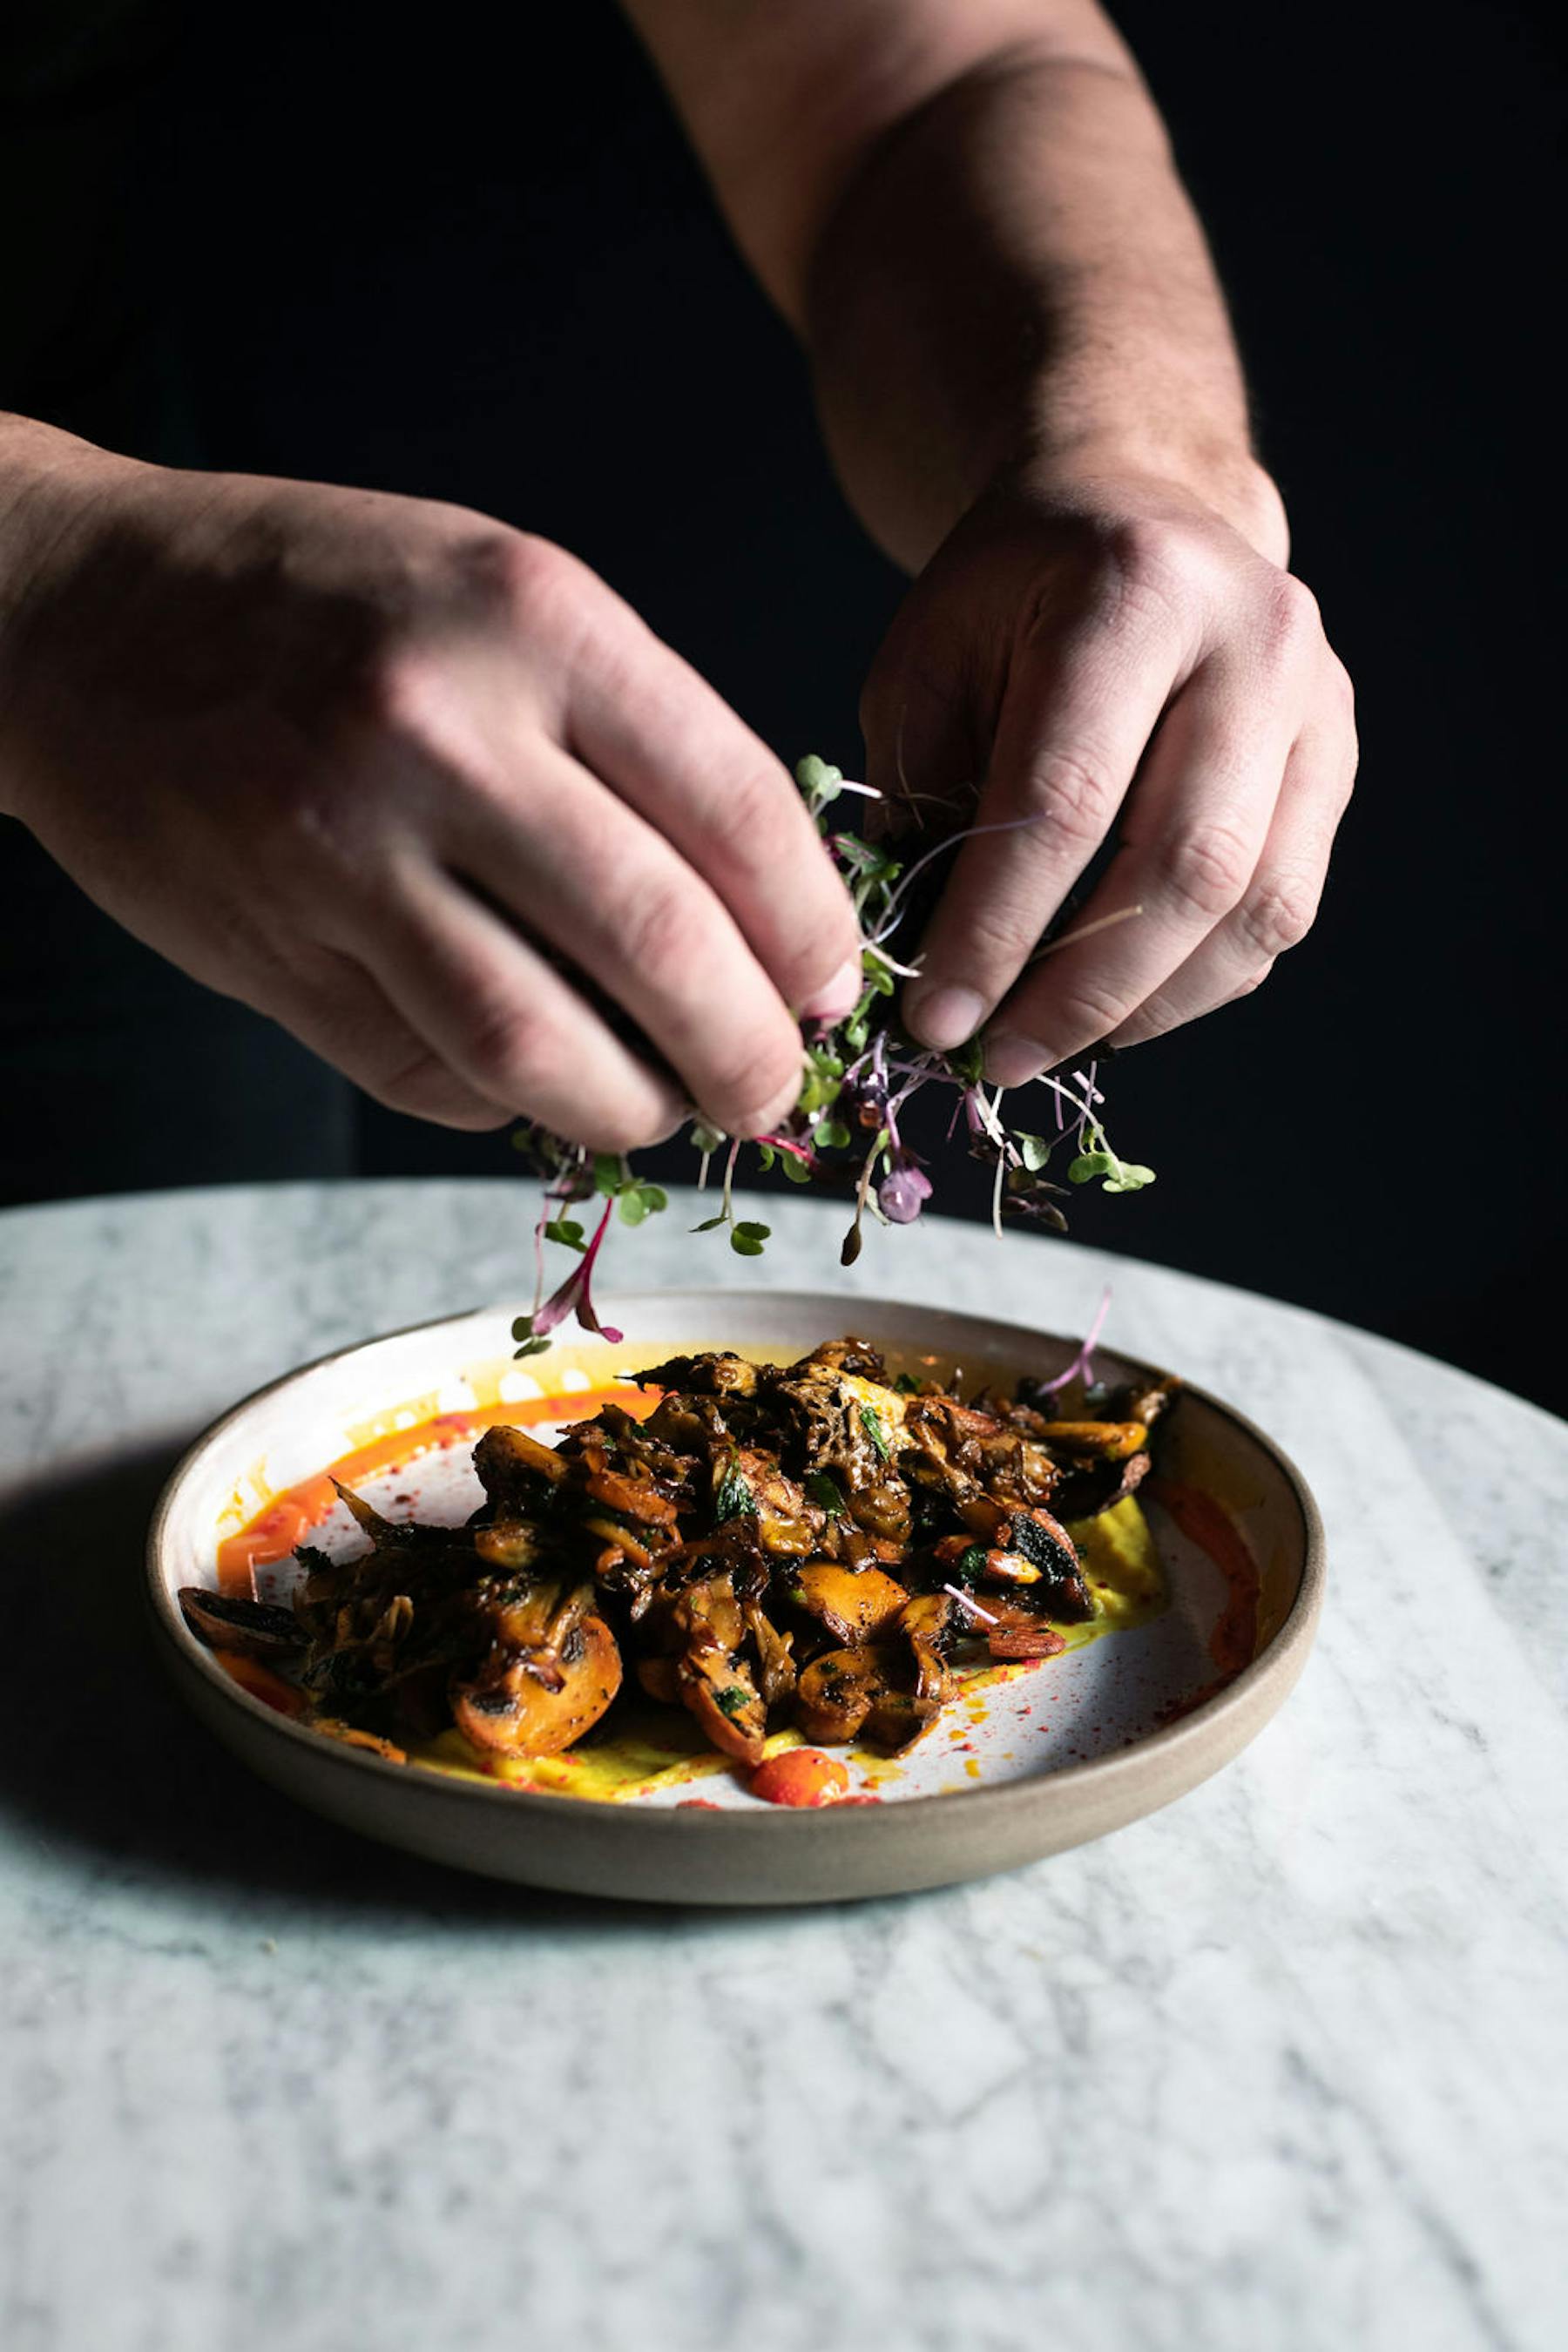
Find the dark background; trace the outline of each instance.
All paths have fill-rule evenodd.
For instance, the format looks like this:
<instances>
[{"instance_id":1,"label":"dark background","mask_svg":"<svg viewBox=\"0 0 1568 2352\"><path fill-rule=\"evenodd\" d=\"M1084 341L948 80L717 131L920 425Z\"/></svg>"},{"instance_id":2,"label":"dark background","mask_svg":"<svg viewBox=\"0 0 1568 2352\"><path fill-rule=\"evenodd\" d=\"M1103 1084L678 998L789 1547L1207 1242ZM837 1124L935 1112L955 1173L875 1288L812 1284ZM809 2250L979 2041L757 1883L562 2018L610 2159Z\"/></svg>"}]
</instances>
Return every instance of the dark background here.
<instances>
[{"instance_id":1,"label":"dark background","mask_svg":"<svg viewBox=\"0 0 1568 2352\"><path fill-rule=\"evenodd\" d=\"M1302 572L1359 687L1364 764L1319 927L1258 997L1117 1062L1110 1085L1118 1147L1160 1170L1151 1192L1079 1204L1079 1237L1303 1302L1447 1357L1563 1410L1568 1399L1547 1304L1563 1285L1555 1111L1563 1055L1558 457L1563 395L1547 349L1560 291L1562 55L1547 12L1448 1L1415 13L1331 5L1114 9L1153 84L1221 260L1255 388L1262 451L1286 490ZM856 772L858 688L901 586L844 509L817 444L800 358L731 250L649 68L609 5L549 11L548 51L499 7L448 5L416 23L371 7L283 4L258 16L211 11L177 52L150 33L102 82L101 153L138 159L77 181L85 239L120 237L133 292L112 394L73 358L31 404L109 442L184 461L373 485L468 502L574 547L685 653L783 754L816 749ZM328 1115L284 1055L269 1076L266 1144L218 1120L172 1165L146 1059L46 1044L31 1004L32 1068L68 1049L107 1110L69 1173L24 1173L11 1195L354 1166L374 1174L513 1169L506 1138L457 1138L365 1106ZM194 1016L173 982L142 966L142 1028ZM963 1164L940 1185L942 1205L980 1208L984 1178ZM158 333L158 382L129 355Z\"/></svg>"}]
</instances>

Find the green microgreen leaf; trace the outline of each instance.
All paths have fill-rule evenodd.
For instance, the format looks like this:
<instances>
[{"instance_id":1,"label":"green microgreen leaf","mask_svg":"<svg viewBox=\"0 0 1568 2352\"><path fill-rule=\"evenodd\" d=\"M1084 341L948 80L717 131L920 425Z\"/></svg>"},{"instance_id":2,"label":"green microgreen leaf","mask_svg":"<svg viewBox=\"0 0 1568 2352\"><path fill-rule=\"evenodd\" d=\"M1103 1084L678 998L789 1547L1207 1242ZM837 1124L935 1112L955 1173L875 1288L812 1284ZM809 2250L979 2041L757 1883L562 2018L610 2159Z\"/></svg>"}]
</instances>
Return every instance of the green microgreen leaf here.
<instances>
[{"instance_id":1,"label":"green microgreen leaf","mask_svg":"<svg viewBox=\"0 0 1568 2352\"><path fill-rule=\"evenodd\" d=\"M700 1223L689 1229L692 1234L700 1234L714 1230L728 1223L729 1218L722 1212Z\"/></svg>"},{"instance_id":2,"label":"green microgreen leaf","mask_svg":"<svg viewBox=\"0 0 1568 2352\"><path fill-rule=\"evenodd\" d=\"M820 1121L814 1130L813 1140L815 1147L820 1150L848 1150L852 1141L851 1130L844 1122L829 1117Z\"/></svg>"},{"instance_id":3,"label":"green microgreen leaf","mask_svg":"<svg viewBox=\"0 0 1568 2352\"><path fill-rule=\"evenodd\" d=\"M548 1337L531 1336L514 1349L514 1360L521 1360L547 1351L551 1349L552 1341Z\"/></svg>"},{"instance_id":4,"label":"green microgreen leaf","mask_svg":"<svg viewBox=\"0 0 1568 2352\"><path fill-rule=\"evenodd\" d=\"M593 1170L596 1192L613 1196L618 1192L626 1176L625 1161L620 1156L607 1153L595 1153L593 1160Z\"/></svg>"},{"instance_id":5,"label":"green microgreen leaf","mask_svg":"<svg viewBox=\"0 0 1568 2352\"><path fill-rule=\"evenodd\" d=\"M837 1517L847 1516L847 1507L845 1497L836 1480L827 1472L818 1471L808 1474L803 1483L805 1494L831 1515Z\"/></svg>"},{"instance_id":6,"label":"green microgreen leaf","mask_svg":"<svg viewBox=\"0 0 1568 2352\"><path fill-rule=\"evenodd\" d=\"M879 1419L872 1408L863 1403L859 1406L859 1417L868 1437L879 1459L885 1464L891 1459L889 1445Z\"/></svg>"},{"instance_id":7,"label":"green microgreen leaf","mask_svg":"<svg viewBox=\"0 0 1568 2352\"><path fill-rule=\"evenodd\" d=\"M1079 1185L1090 1181L1096 1177L1114 1172L1119 1164L1113 1154L1104 1150L1092 1150L1078 1155L1070 1164L1067 1171L1069 1181Z\"/></svg>"},{"instance_id":8,"label":"green microgreen leaf","mask_svg":"<svg viewBox=\"0 0 1568 2352\"><path fill-rule=\"evenodd\" d=\"M811 1180L811 1172L808 1165L792 1154L785 1154L782 1160L782 1171L788 1181L799 1186L808 1185Z\"/></svg>"},{"instance_id":9,"label":"green microgreen leaf","mask_svg":"<svg viewBox=\"0 0 1568 2352\"><path fill-rule=\"evenodd\" d=\"M720 1150L727 1139L725 1134L708 1122L700 1118L693 1121L689 1132L689 1139L694 1149L704 1155L710 1155Z\"/></svg>"},{"instance_id":10,"label":"green microgreen leaf","mask_svg":"<svg viewBox=\"0 0 1568 2352\"><path fill-rule=\"evenodd\" d=\"M767 1224L748 1221L743 1221L737 1223L734 1229L737 1235L762 1244L771 1237L771 1229Z\"/></svg>"},{"instance_id":11,"label":"green microgreen leaf","mask_svg":"<svg viewBox=\"0 0 1568 2352\"><path fill-rule=\"evenodd\" d=\"M545 1239L581 1252L585 1249L584 1229L578 1221L563 1218L556 1218L548 1223L543 1229Z\"/></svg>"},{"instance_id":12,"label":"green microgreen leaf","mask_svg":"<svg viewBox=\"0 0 1568 2352\"><path fill-rule=\"evenodd\" d=\"M1045 1168L1048 1162L1053 1147L1044 1137L1016 1131L1013 1138L1020 1151L1026 1169L1032 1172L1037 1172Z\"/></svg>"},{"instance_id":13,"label":"green microgreen leaf","mask_svg":"<svg viewBox=\"0 0 1568 2352\"><path fill-rule=\"evenodd\" d=\"M737 1229L731 1234L731 1247L735 1254L746 1256L762 1255L764 1246L763 1242Z\"/></svg>"}]
</instances>

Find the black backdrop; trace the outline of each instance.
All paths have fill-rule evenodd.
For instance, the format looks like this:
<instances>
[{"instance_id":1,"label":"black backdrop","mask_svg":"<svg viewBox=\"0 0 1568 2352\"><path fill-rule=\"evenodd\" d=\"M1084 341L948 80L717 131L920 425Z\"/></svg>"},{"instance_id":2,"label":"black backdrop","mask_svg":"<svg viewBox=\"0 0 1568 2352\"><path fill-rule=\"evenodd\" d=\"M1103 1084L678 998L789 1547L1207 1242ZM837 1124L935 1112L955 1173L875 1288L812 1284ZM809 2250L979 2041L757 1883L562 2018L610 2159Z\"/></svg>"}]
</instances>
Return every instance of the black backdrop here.
<instances>
[{"instance_id":1,"label":"black backdrop","mask_svg":"<svg viewBox=\"0 0 1568 2352\"><path fill-rule=\"evenodd\" d=\"M1561 1064L1561 761L1557 742L1560 380L1545 359L1556 269L1563 77L1546 14L1466 0L1384 12L1323 0L1310 8L1116 9L1154 85L1219 253L1255 384L1263 449L1289 495L1297 555L1360 688L1364 769L1319 929L1258 997L1117 1063L1112 1097L1120 1148L1159 1167L1152 1191L1079 1206L1079 1237L1284 1296L1405 1339L1561 1407L1567 1399L1543 1306L1563 1268L1552 1132ZM647 63L608 5L549 11L550 48L498 8L456 4L426 16L282 3L260 15L205 11L159 151L171 225L157 260L180 317L195 455L225 466L372 484L470 502L573 546L647 615L784 754L815 748L855 769L858 681L900 589L841 505L816 442L799 357L731 252ZM459 1139L365 1108L359 1149L374 1173L514 1168L505 1139ZM942 1205L980 1208L978 1170L942 1185Z\"/></svg>"}]
</instances>

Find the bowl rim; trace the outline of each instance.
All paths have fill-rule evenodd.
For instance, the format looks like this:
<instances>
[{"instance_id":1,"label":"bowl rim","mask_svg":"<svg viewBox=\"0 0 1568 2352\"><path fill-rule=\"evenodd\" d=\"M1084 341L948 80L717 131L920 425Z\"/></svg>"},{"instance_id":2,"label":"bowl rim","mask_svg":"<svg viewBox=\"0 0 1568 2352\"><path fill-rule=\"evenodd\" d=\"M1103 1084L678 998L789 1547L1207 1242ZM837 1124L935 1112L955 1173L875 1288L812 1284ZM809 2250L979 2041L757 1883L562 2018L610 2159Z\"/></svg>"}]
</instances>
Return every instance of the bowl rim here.
<instances>
[{"instance_id":1,"label":"bowl rim","mask_svg":"<svg viewBox=\"0 0 1568 2352\"><path fill-rule=\"evenodd\" d=\"M268 1706L226 1675L185 1625L162 1567L165 1531L182 1486L206 1452L257 1405L315 1371L378 1346L486 1317L510 1315L516 1302L498 1301L433 1317L331 1349L259 1386L220 1413L187 1445L159 1491L145 1545L143 1593L168 1664L196 1674L208 1689L322 1771L364 1775L424 1800L501 1806L519 1821L591 1822L606 1832L614 1822L640 1838L754 1836L760 1821L773 1822L770 1836L866 1839L886 1832L885 1814L921 1821L941 1818L999 1823L1054 1798L1068 1805L1086 1788L1111 1790L1130 1779L1164 1780L1182 1758L1211 1750L1215 1727L1282 1679L1281 1703L1299 1676L1313 1639L1326 1586L1326 1538L1318 1502L1296 1464L1258 1423L1212 1391L1184 1380L1183 1390L1258 1444L1282 1472L1301 1520L1302 1569L1296 1594L1267 1644L1224 1686L1175 1719L1103 1755L1014 1780L900 1799L896 1805L698 1809L639 1806L455 1778L417 1763L397 1763L313 1731ZM1036 1345L1043 1341L1075 1353L1082 1341L1027 1323L857 1293L842 1301L875 1330L874 1317L884 1308L987 1328ZM733 1311L736 1300L813 1307L834 1295L796 1287L747 1291L709 1286L619 1291L605 1306L664 1305L675 1297ZM1163 1368L1108 1346L1100 1351L1142 1373L1160 1375Z\"/></svg>"}]
</instances>

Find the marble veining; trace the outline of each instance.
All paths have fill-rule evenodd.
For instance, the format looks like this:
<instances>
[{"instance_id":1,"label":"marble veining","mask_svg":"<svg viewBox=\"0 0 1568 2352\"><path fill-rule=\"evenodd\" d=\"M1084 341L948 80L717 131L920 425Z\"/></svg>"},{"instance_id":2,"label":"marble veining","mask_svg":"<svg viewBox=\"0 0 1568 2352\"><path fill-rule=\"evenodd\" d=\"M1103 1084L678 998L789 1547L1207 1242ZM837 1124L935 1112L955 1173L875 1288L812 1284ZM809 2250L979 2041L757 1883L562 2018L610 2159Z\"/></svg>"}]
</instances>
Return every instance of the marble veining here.
<instances>
[{"instance_id":1,"label":"marble veining","mask_svg":"<svg viewBox=\"0 0 1568 2352\"><path fill-rule=\"evenodd\" d=\"M1568 1745L1567 1432L1497 1390L1311 1315L1088 1249L941 1223L874 1237L844 1286L1079 1328L1111 1279L1113 1343L1168 1362L1240 1403L1296 1456L1325 1509L1332 1586L1317 1656L1284 1712L1239 1762L1164 1814L1013 1876L934 1895L792 1916L658 1912L496 1888L353 1841L252 1782L188 1720L156 1673L140 1617L140 1538L161 1476L194 1431L248 1389L337 1344L527 1287L531 1202L523 1185L436 1183L220 1190L9 1213L0 1232L0 2346L12 2352L397 2352L435 2343L663 2352L900 2345L972 2352L1261 2352L1558 2347L1568 2334L1564 2277ZM680 1213L620 1239L616 1270L626 1287L677 1277L818 1287L836 1278L834 1207L769 1200L770 1252L750 1265L687 1237Z\"/></svg>"}]
</instances>

